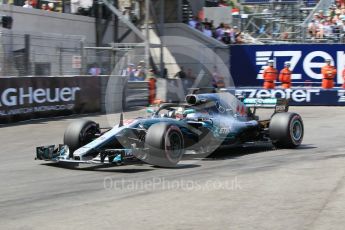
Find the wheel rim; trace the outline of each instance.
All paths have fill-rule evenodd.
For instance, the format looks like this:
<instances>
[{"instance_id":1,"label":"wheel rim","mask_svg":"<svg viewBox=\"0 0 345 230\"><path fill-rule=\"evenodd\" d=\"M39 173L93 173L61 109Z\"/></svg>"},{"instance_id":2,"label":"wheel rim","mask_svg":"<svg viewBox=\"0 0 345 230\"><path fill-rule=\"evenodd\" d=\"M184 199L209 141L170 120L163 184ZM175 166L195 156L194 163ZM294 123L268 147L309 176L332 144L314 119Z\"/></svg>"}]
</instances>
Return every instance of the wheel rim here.
<instances>
[{"instance_id":1,"label":"wheel rim","mask_svg":"<svg viewBox=\"0 0 345 230\"><path fill-rule=\"evenodd\" d=\"M166 149L169 151L167 151L170 158L176 160L174 159L178 159L181 155L182 149L182 140L179 134L175 132L171 132L168 137L168 139Z\"/></svg>"},{"instance_id":2,"label":"wheel rim","mask_svg":"<svg viewBox=\"0 0 345 230\"><path fill-rule=\"evenodd\" d=\"M303 132L303 130L301 122L299 120L295 120L293 123L292 128L292 136L295 141L299 141L301 139Z\"/></svg>"},{"instance_id":3,"label":"wheel rim","mask_svg":"<svg viewBox=\"0 0 345 230\"><path fill-rule=\"evenodd\" d=\"M83 145L87 144L87 143L91 142L94 136L97 132L97 129L92 125L90 126L89 126L83 129L80 134L80 141L82 144Z\"/></svg>"}]
</instances>

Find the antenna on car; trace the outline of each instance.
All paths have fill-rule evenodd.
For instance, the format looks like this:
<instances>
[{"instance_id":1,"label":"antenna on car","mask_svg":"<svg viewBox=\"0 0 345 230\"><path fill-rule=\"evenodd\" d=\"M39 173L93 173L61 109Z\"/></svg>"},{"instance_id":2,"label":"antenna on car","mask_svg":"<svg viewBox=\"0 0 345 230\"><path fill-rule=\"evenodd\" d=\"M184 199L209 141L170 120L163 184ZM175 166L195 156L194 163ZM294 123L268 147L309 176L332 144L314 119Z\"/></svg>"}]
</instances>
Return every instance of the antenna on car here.
<instances>
[{"instance_id":1,"label":"antenna on car","mask_svg":"<svg viewBox=\"0 0 345 230\"><path fill-rule=\"evenodd\" d=\"M123 125L123 112L121 112L120 117L119 127L122 127Z\"/></svg>"}]
</instances>

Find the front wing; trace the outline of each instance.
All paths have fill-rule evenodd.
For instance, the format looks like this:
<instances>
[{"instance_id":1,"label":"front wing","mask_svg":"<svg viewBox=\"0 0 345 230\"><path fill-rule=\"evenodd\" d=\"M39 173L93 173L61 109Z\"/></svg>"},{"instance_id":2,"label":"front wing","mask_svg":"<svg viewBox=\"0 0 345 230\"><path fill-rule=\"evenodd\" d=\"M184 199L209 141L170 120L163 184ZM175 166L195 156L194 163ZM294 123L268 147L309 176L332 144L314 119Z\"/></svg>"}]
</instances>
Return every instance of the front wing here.
<instances>
[{"instance_id":1,"label":"front wing","mask_svg":"<svg viewBox=\"0 0 345 230\"><path fill-rule=\"evenodd\" d=\"M145 149L139 149L134 146L130 149L107 149L103 150L95 157L89 159L81 160L76 160L70 157L70 153L67 145L61 145L61 144L56 147L55 145L40 146L36 148L36 155L35 160L41 160L55 162L59 162L75 164L83 163L84 164L103 164L120 165L128 163L132 163L134 161L145 160L146 156Z\"/></svg>"}]
</instances>

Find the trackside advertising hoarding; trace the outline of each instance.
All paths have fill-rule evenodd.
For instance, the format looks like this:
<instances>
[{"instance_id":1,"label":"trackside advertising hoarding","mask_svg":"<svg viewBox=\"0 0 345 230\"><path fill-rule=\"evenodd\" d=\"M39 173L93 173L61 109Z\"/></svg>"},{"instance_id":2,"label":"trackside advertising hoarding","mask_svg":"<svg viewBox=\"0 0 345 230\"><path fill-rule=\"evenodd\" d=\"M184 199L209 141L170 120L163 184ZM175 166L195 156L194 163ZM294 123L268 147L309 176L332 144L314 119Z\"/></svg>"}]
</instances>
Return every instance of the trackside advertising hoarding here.
<instances>
[{"instance_id":1,"label":"trackside advertising hoarding","mask_svg":"<svg viewBox=\"0 0 345 230\"><path fill-rule=\"evenodd\" d=\"M262 74L267 65L267 61L271 59L275 60L276 66L279 72L284 67L284 62L288 61L292 64L290 68L293 73L292 78L293 86L304 86L304 83L309 84L308 82L320 82L320 87L322 78L321 73L321 68L325 63L325 59L330 58L333 64L337 69L337 75L335 79L335 86L339 86L343 83L342 74L345 64L345 44L281 44L279 45L242 45L232 46L230 49L230 70L236 87L249 86L251 87L262 86L263 82Z\"/></svg>"},{"instance_id":2,"label":"trackside advertising hoarding","mask_svg":"<svg viewBox=\"0 0 345 230\"><path fill-rule=\"evenodd\" d=\"M67 115L79 113L86 113L99 112L101 108L100 95L100 79L93 77L14 77L10 78L0 78L0 124L39 118Z\"/></svg>"},{"instance_id":3,"label":"trackside advertising hoarding","mask_svg":"<svg viewBox=\"0 0 345 230\"><path fill-rule=\"evenodd\" d=\"M289 99L289 105L299 105L330 106L345 106L345 89L338 89L324 90L320 88L303 88L281 89L270 89L268 90L257 87L257 88L252 87L252 88L243 87L234 89L229 88L228 91L234 93L239 96L240 95L246 98L284 98Z\"/></svg>"}]
</instances>

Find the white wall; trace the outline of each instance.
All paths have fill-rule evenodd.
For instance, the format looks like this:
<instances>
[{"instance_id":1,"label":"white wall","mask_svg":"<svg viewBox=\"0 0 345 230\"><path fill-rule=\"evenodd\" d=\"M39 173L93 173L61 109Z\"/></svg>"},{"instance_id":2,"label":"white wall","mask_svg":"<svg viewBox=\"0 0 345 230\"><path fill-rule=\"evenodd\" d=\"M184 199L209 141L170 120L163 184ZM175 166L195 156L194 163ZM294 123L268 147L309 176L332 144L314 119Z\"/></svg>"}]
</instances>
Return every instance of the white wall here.
<instances>
[{"instance_id":1,"label":"white wall","mask_svg":"<svg viewBox=\"0 0 345 230\"><path fill-rule=\"evenodd\" d=\"M64 13L44 11L39 9L30 9L17 6L2 4L4 5L0 5L0 15L8 15L13 17L13 27L11 32L17 34L33 34L40 33L49 34L76 35L85 37L87 43L96 43L95 18L91 17L70 14ZM108 28L103 44L106 43L112 42L112 24ZM119 34L123 33L128 29L120 22L119 29ZM127 42L135 42L137 38L133 35L128 37Z\"/></svg>"},{"instance_id":2,"label":"white wall","mask_svg":"<svg viewBox=\"0 0 345 230\"><path fill-rule=\"evenodd\" d=\"M54 12L45 11L37 9L31 9L10 5L0 5L0 13L3 15L8 15L13 17L13 23L12 32L22 34L34 34L35 32L40 33L52 33L68 35L74 35L85 36L88 42L95 43L95 19L90 17L69 14Z\"/></svg>"},{"instance_id":3,"label":"white wall","mask_svg":"<svg viewBox=\"0 0 345 230\"><path fill-rule=\"evenodd\" d=\"M31 38L30 41L30 60L32 63L39 62L47 62L51 63L51 73L54 75L61 70L61 66L58 65L61 48L77 49L81 47L81 40L84 40L84 46L95 46L96 40L96 31L95 18L91 17L55 12L44 11L39 9L31 9L10 5L0 5L0 15L7 15L13 17L13 25L12 29L8 29L0 28L3 35L0 42L5 55L0 55L0 74L4 75L8 74L12 76L18 74L14 68L9 65L13 65L13 52L24 48L24 34L29 34ZM104 45L113 42L114 25L110 22L103 41ZM72 69L70 62L63 57L66 66L63 66L64 70L70 68L66 71L74 75L79 73L79 69ZM136 36L132 33L122 42L137 42ZM128 28L123 24L119 22L119 36L121 36ZM80 52L73 54L68 50L64 50L70 60L72 55L80 55ZM86 65L96 61L90 60Z\"/></svg>"}]
</instances>

